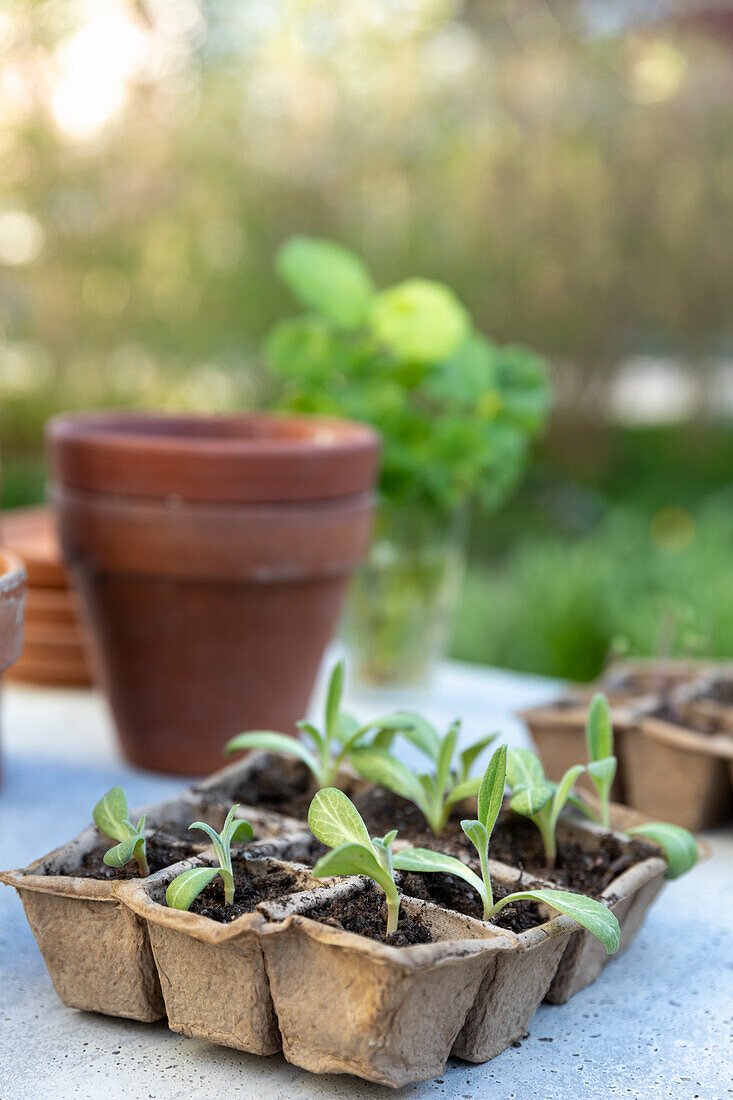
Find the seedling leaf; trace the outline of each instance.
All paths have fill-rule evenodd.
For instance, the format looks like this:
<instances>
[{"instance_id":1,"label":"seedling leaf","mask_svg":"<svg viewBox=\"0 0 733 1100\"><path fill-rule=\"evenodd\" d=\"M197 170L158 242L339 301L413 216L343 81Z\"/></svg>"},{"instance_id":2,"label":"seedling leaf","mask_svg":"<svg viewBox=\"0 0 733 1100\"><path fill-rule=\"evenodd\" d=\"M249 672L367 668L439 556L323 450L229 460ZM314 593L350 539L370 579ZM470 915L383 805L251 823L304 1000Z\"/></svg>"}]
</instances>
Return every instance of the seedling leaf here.
<instances>
[{"instance_id":1,"label":"seedling leaf","mask_svg":"<svg viewBox=\"0 0 733 1100\"><path fill-rule=\"evenodd\" d=\"M478 793L478 819L483 825L489 838L492 832L502 804L507 772L507 745L501 745L493 754L482 779Z\"/></svg>"},{"instance_id":2,"label":"seedling leaf","mask_svg":"<svg viewBox=\"0 0 733 1100\"><path fill-rule=\"evenodd\" d=\"M626 835L646 837L659 845L662 849L669 866L665 876L668 879L674 879L689 871L699 860L699 851L694 836L684 828L672 824L659 822L651 822L628 829Z\"/></svg>"},{"instance_id":3,"label":"seedling leaf","mask_svg":"<svg viewBox=\"0 0 733 1100\"><path fill-rule=\"evenodd\" d=\"M511 799L510 806L513 811L528 817L533 817L543 809L552 798L554 793L553 787L545 782L537 786L518 789Z\"/></svg>"},{"instance_id":4,"label":"seedling leaf","mask_svg":"<svg viewBox=\"0 0 733 1100\"><path fill-rule=\"evenodd\" d=\"M445 805L450 806L464 799L475 797L478 793L480 786L482 780L478 777L474 777L465 780L455 786L445 799Z\"/></svg>"},{"instance_id":5,"label":"seedling leaf","mask_svg":"<svg viewBox=\"0 0 733 1100\"><path fill-rule=\"evenodd\" d=\"M96 804L93 811L93 820L103 834L119 841L125 841L134 832L127 823L128 815L128 806L126 797L123 790L120 786L114 786Z\"/></svg>"},{"instance_id":6,"label":"seedling leaf","mask_svg":"<svg viewBox=\"0 0 733 1100\"><path fill-rule=\"evenodd\" d=\"M220 867L199 867L187 870L178 875L168 886L166 892L166 902L169 907L180 910L188 910L193 901L203 890L220 872Z\"/></svg>"},{"instance_id":7,"label":"seedling leaf","mask_svg":"<svg viewBox=\"0 0 733 1100\"><path fill-rule=\"evenodd\" d=\"M386 788L418 805L424 811L426 792L417 777L402 763L383 750L368 747L354 750L350 762L361 777Z\"/></svg>"},{"instance_id":8,"label":"seedling leaf","mask_svg":"<svg viewBox=\"0 0 733 1100\"><path fill-rule=\"evenodd\" d=\"M481 753L495 740L498 735L494 733L486 736L464 750L460 753L461 767L461 771L463 779L467 779L470 773L471 768Z\"/></svg>"},{"instance_id":9,"label":"seedling leaf","mask_svg":"<svg viewBox=\"0 0 733 1100\"><path fill-rule=\"evenodd\" d=\"M507 781L513 791L523 787L534 787L545 783L545 777L541 762L536 754L526 749L513 749L508 752L507 759Z\"/></svg>"},{"instance_id":10,"label":"seedling leaf","mask_svg":"<svg viewBox=\"0 0 733 1100\"><path fill-rule=\"evenodd\" d=\"M134 836L121 842L104 853L103 857L103 861L106 865L119 868L128 863L133 857L138 838Z\"/></svg>"},{"instance_id":11,"label":"seedling leaf","mask_svg":"<svg viewBox=\"0 0 733 1100\"><path fill-rule=\"evenodd\" d=\"M593 698L589 711L586 726L586 742L589 761L594 762L613 756L613 734L610 710L607 698L601 693L596 693Z\"/></svg>"},{"instance_id":12,"label":"seedling leaf","mask_svg":"<svg viewBox=\"0 0 733 1100\"><path fill-rule=\"evenodd\" d=\"M492 915L496 913L508 903L518 900L530 900L544 902L559 912L572 917L601 941L609 954L614 953L619 947L620 931L618 921L614 914L603 904L585 896L551 889L541 889L514 893L504 898L494 906Z\"/></svg>"},{"instance_id":13,"label":"seedling leaf","mask_svg":"<svg viewBox=\"0 0 733 1100\"><path fill-rule=\"evenodd\" d=\"M325 719L326 733L329 740L336 736L340 705L343 692L344 668L344 663L342 659L334 667L329 680L325 712Z\"/></svg>"},{"instance_id":14,"label":"seedling leaf","mask_svg":"<svg viewBox=\"0 0 733 1100\"><path fill-rule=\"evenodd\" d=\"M396 852L393 858L395 868L401 870L421 873L428 872L439 872L452 874L461 878L478 891L483 899L484 893L484 885L479 876L463 863L454 857L426 849L416 848Z\"/></svg>"},{"instance_id":15,"label":"seedling leaf","mask_svg":"<svg viewBox=\"0 0 733 1100\"><path fill-rule=\"evenodd\" d=\"M351 801L345 794L336 788L330 787L318 791L311 802L308 814L308 824L314 836L330 848L338 848L346 844L361 845L369 850L373 850L369 833L360 815Z\"/></svg>"},{"instance_id":16,"label":"seedling leaf","mask_svg":"<svg viewBox=\"0 0 733 1100\"><path fill-rule=\"evenodd\" d=\"M252 839L254 835L253 829L250 823L242 819L235 824L231 832L231 842L246 842Z\"/></svg>"},{"instance_id":17,"label":"seedling leaf","mask_svg":"<svg viewBox=\"0 0 733 1100\"><path fill-rule=\"evenodd\" d=\"M318 777L319 771L319 762L312 752L296 738L280 733L272 731L251 731L234 736L225 746L225 753L231 753L244 749L258 749L294 755L303 761L312 773Z\"/></svg>"}]
</instances>

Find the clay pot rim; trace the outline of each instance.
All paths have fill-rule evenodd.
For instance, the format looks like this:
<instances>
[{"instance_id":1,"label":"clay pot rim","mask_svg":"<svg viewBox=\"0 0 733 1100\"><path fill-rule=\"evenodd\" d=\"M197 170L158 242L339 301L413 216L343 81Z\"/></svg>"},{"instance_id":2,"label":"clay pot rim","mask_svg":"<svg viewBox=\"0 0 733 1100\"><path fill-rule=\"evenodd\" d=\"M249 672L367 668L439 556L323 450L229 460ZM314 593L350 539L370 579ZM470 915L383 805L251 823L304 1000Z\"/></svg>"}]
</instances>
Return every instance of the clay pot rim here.
<instances>
[{"instance_id":1,"label":"clay pot rim","mask_svg":"<svg viewBox=\"0 0 733 1100\"><path fill-rule=\"evenodd\" d=\"M14 552L0 547L0 598L4 599L14 595L25 585L27 578L26 568L21 558Z\"/></svg>"},{"instance_id":2,"label":"clay pot rim","mask_svg":"<svg viewBox=\"0 0 733 1100\"><path fill-rule=\"evenodd\" d=\"M371 490L374 478L374 466L379 448L379 434L365 423L339 418L257 411L224 415L106 410L55 415L48 423L45 434L57 480L69 486L123 496L165 497L175 495L187 500L246 502L253 501L317 500Z\"/></svg>"}]
</instances>

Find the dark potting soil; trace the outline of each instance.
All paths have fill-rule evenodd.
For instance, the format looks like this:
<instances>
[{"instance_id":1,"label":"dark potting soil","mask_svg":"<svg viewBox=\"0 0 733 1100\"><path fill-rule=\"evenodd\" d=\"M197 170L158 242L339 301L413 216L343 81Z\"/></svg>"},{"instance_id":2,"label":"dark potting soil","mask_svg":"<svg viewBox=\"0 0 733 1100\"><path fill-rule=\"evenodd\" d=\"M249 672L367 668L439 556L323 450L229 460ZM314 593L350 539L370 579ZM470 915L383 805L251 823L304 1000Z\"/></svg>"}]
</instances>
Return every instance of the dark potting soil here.
<instances>
[{"instance_id":1,"label":"dark potting soil","mask_svg":"<svg viewBox=\"0 0 733 1100\"><path fill-rule=\"evenodd\" d=\"M545 879L562 888L596 897L621 874L635 864L655 854L655 849L643 841L630 838L622 841L609 833L601 836L597 847L586 847L578 840L558 839L558 851L555 868L547 869L540 834L531 821L518 815L510 814L498 821L491 838L490 857Z\"/></svg>"},{"instance_id":2,"label":"dark potting soil","mask_svg":"<svg viewBox=\"0 0 733 1100\"><path fill-rule=\"evenodd\" d=\"M435 847L434 838L421 811L412 803L383 788L369 787L354 794L352 799L372 836L382 836L389 831L396 828L398 832L398 839L410 841L413 846ZM455 809L440 839L440 850L462 852L472 847L460 827L460 820L467 815L459 809Z\"/></svg>"},{"instance_id":3,"label":"dark potting soil","mask_svg":"<svg viewBox=\"0 0 733 1100\"><path fill-rule=\"evenodd\" d=\"M176 827L156 829L153 835L146 836L146 852L150 874L196 854L205 845L189 838L185 842ZM60 869L49 873L101 880L125 880L139 877L138 865L134 860L119 868L108 866L103 861L103 856L117 842L105 838L83 856L78 864L70 863Z\"/></svg>"},{"instance_id":4,"label":"dark potting soil","mask_svg":"<svg viewBox=\"0 0 733 1100\"><path fill-rule=\"evenodd\" d=\"M733 706L733 679L721 679L713 683L710 690L707 694L707 697L718 703L728 706Z\"/></svg>"},{"instance_id":5,"label":"dark potting soil","mask_svg":"<svg viewBox=\"0 0 733 1100\"><path fill-rule=\"evenodd\" d=\"M316 789L310 771L302 761L295 759L283 761L280 757L275 764L271 757L266 756L253 764L249 773L231 794L232 801L276 812L306 821L309 807Z\"/></svg>"},{"instance_id":6,"label":"dark potting soil","mask_svg":"<svg viewBox=\"0 0 733 1100\"><path fill-rule=\"evenodd\" d=\"M427 923L419 916L408 913L401 906L396 933L386 938L387 908L383 893L370 883L364 891L346 899L339 898L322 905L310 913L303 914L321 923L397 947L406 947L433 942L432 933Z\"/></svg>"},{"instance_id":7,"label":"dark potting soil","mask_svg":"<svg viewBox=\"0 0 733 1100\"><path fill-rule=\"evenodd\" d=\"M276 867L258 868L255 875L248 873L246 860L233 861L234 883L234 903L229 905L224 903L224 883L219 875L197 896L188 910L220 923L228 923L248 913L253 912L259 903L277 898L297 890L299 886L298 878L286 870Z\"/></svg>"},{"instance_id":8,"label":"dark potting soil","mask_svg":"<svg viewBox=\"0 0 733 1100\"><path fill-rule=\"evenodd\" d=\"M262 858L274 858L303 864L308 867L313 867L317 860L327 853L329 849L314 837L310 836L295 840L288 846L284 847L275 842L261 841L248 846L248 853L251 857Z\"/></svg>"},{"instance_id":9,"label":"dark potting soil","mask_svg":"<svg viewBox=\"0 0 733 1100\"><path fill-rule=\"evenodd\" d=\"M399 884L402 892L408 896L422 899L478 920L483 920L483 906L478 893L467 883L450 874L436 873L423 874L411 872L400 876ZM530 901L518 901L507 905L490 921L499 927L520 933L545 923L547 918L542 915L538 904ZM520 874L510 889L492 879L493 900L498 901L510 893L531 888L532 882Z\"/></svg>"},{"instance_id":10,"label":"dark potting soil","mask_svg":"<svg viewBox=\"0 0 733 1100\"><path fill-rule=\"evenodd\" d=\"M730 732L730 727L725 722L714 715L704 716L697 713L691 714L685 713L675 705L671 703L658 708L651 713L650 717L658 718L685 729L704 734L711 735Z\"/></svg>"}]
</instances>

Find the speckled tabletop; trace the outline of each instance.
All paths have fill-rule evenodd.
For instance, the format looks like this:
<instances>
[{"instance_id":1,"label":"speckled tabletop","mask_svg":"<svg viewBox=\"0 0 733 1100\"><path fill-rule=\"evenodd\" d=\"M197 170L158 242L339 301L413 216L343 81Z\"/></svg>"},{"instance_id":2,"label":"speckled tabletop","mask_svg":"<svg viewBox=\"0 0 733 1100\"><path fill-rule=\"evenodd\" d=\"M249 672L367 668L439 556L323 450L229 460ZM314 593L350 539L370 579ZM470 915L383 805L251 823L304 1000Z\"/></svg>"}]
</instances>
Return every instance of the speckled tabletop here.
<instances>
[{"instance_id":1,"label":"speckled tabletop","mask_svg":"<svg viewBox=\"0 0 733 1100\"><path fill-rule=\"evenodd\" d=\"M452 1060L441 1079L405 1087L400 1097L453 1097L471 1100L632 1097L638 1100L726 1100L733 1095L733 828L707 834L714 857L665 890L631 949L605 971L600 980L563 1007L541 1005L523 1042L482 1067ZM386 1089L353 1078L311 1075L286 1063L281 1055L262 1059L170 1033L163 1022L147 1025L70 1010L58 1002L14 891L0 885L0 1100L95 1098L217 1100L221 1097L360 1098L391 1095ZM122 763L102 699L90 692L33 689L7 685L2 698L4 782L0 791L0 860L4 867L22 866L76 834L89 821L92 804L113 783L123 783L133 806L170 795L187 783L142 772ZM514 745L526 743L524 729L510 716L517 707L550 698L556 688L547 680L446 662L432 688L408 700L441 724L462 714L466 740L496 728ZM382 695L348 700L362 714L409 701Z\"/></svg>"}]
</instances>

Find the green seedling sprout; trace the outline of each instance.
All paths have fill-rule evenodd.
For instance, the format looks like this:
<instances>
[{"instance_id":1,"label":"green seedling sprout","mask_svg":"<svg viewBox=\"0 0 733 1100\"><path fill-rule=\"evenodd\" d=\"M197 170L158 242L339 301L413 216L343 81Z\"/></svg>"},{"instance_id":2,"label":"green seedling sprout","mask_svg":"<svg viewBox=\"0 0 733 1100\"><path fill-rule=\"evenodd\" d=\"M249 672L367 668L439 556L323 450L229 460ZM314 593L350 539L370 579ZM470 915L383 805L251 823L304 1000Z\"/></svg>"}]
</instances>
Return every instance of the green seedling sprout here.
<instances>
[{"instance_id":1,"label":"green seedling sprout","mask_svg":"<svg viewBox=\"0 0 733 1100\"><path fill-rule=\"evenodd\" d=\"M544 849L546 866L554 868L557 854L556 827L561 813L572 794L572 788L584 769L583 765L575 765L566 771L559 783L547 781L539 756L527 749L514 749L508 752L507 767L507 776L512 795L510 806L513 811L530 819L540 832Z\"/></svg>"},{"instance_id":2,"label":"green seedling sprout","mask_svg":"<svg viewBox=\"0 0 733 1100\"><path fill-rule=\"evenodd\" d=\"M496 734L486 736L461 752L456 766L452 767L460 725L458 721L454 722L442 739L433 726L419 715L406 711L393 717L406 723L399 732L424 752L432 762L434 770L430 773L417 774L387 751L379 737L369 747L358 747L351 753L350 762L361 777L386 788L416 805L423 814L433 834L439 836L447 824L452 806L463 799L476 796L481 782L479 777L470 778L471 767L482 751L496 738Z\"/></svg>"},{"instance_id":3,"label":"green seedling sprout","mask_svg":"<svg viewBox=\"0 0 733 1100\"><path fill-rule=\"evenodd\" d=\"M393 830L381 838L371 838L364 822L351 800L337 788L330 787L318 791L310 805L308 816L308 824L314 836L332 850L318 860L312 872L315 878L345 875L364 875L376 883L385 893L388 913L386 937L396 932L399 917L400 899L394 879L392 846L398 831Z\"/></svg>"},{"instance_id":4,"label":"green seedling sprout","mask_svg":"<svg viewBox=\"0 0 733 1100\"><path fill-rule=\"evenodd\" d=\"M130 822L127 800L123 789L118 785L109 790L95 806L93 812L93 819L99 830L107 836L120 842L103 854L103 862L108 866L119 868L134 859L138 865L140 877L147 877L149 873L144 832L146 815L141 815L136 827Z\"/></svg>"},{"instance_id":5,"label":"green seedling sprout","mask_svg":"<svg viewBox=\"0 0 733 1100\"><path fill-rule=\"evenodd\" d=\"M219 863L213 867L196 867L183 872L171 881L166 891L166 903L171 908L188 911L193 901L216 876L220 875L224 884L225 905L231 905L234 901L234 881L231 856L231 843L252 840L253 830L249 822L242 820L235 821L234 816L239 805L234 805L230 809L220 834L205 822L194 822L188 828L202 830L210 837Z\"/></svg>"},{"instance_id":6,"label":"green seedling sprout","mask_svg":"<svg viewBox=\"0 0 733 1100\"><path fill-rule=\"evenodd\" d=\"M616 758L614 754L613 730L609 705L606 696L599 693L594 696L591 704L586 725L586 740L589 762L587 768L598 794L600 806L600 815L594 814L581 798L572 800L575 807L605 828L610 829L611 788L616 769ZM690 832L679 826L662 822L648 822L626 830L627 835L645 837L660 846L668 863L667 878L674 879L690 870L698 860L699 853L696 841Z\"/></svg>"},{"instance_id":7,"label":"green seedling sprout","mask_svg":"<svg viewBox=\"0 0 733 1100\"><path fill-rule=\"evenodd\" d=\"M260 730L241 733L229 741L225 747L225 752L230 753L244 749L261 749L295 756L304 762L313 775L318 788L333 786L337 780L339 769L357 746L372 732L381 744L390 744L395 733L402 728L407 720L403 715L390 715L362 725L350 714L341 708L345 664L341 660L334 668L328 685L323 731L305 721L299 721L297 725L302 737L296 738L274 731ZM310 740L311 747L302 739Z\"/></svg>"},{"instance_id":8,"label":"green seedling sprout","mask_svg":"<svg viewBox=\"0 0 733 1100\"><path fill-rule=\"evenodd\" d=\"M461 821L462 829L478 852L481 871L480 876L457 858L427 849L411 849L395 853L393 861L395 869L421 873L448 873L461 878L477 891L483 904L483 920L490 920L507 905L515 901L527 900L544 903L561 913L571 916L601 941L609 954L618 950L620 933L617 918L607 907L592 899L564 891L549 889L537 889L516 892L494 902L489 867L489 848L491 835L501 807L507 775L507 749L504 744L495 751L481 781L477 803L477 819Z\"/></svg>"},{"instance_id":9,"label":"green seedling sprout","mask_svg":"<svg viewBox=\"0 0 733 1100\"><path fill-rule=\"evenodd\" d=\"M617 761L614 754L613 733L610 709L606 696L598 692L593 698L590 706L586 723L585 734L588 759L587 771L598 794L600 805L600 822L605 829L610 829L610 794L617 767Z\"/></svg>"}]
</instances>

